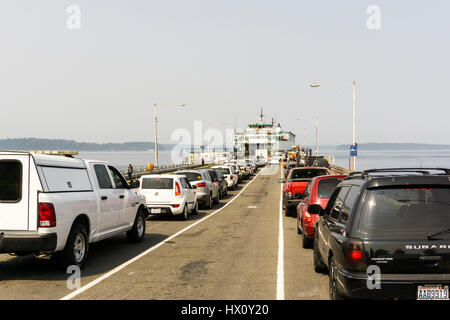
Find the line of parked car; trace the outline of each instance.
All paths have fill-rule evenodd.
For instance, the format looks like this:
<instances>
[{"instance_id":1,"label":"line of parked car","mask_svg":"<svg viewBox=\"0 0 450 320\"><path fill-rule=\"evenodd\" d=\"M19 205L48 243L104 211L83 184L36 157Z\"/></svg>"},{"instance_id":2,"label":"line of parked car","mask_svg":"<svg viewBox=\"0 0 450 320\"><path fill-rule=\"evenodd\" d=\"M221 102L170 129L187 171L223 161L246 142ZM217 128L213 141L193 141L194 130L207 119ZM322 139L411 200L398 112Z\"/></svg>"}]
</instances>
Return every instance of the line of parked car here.
<instances>
[{"instance_id":1,"label":"line of parked car","mask_svg":"<svg viewBox=\"0 0 450 320\"><path fill-rule=\"evenodd\" d=\"M141 176L140 181L140 191L145 197L148 214L153 215L159 215L164 214L176 216L182 220L186 220L189 214L197 214L199 205L206 209L210 209L228 194L228 190L235 190L239 184L250 178L257 170L256 162L250 159L244 159L242 160L232 160L219 165L215 165L209 168L205 168L188 170L179 170L171 174L166 174L158 175L150 174Z\"/></svg>"},{"instance_id":2,"label":"line of parked car","mask_svg":"<svg viewBox=\"0 0 450 320\"><path fill-rule=\"evenodd\" d=\"M283 205L286 215L296 215L297 230L301 237L303 248L313 248L313 264L316 272L327 272L329 276L330 299L406 299L429 300L449 300L450 268L450 169L442 168L402 168L366 170L362 172L354 172L347 175L331 175L327 167L294 167L289 168L285 179L278 179L283 185Z\"/></svg>"},{"instance_id":3,"label":"line of parked car","mask_svg":"<svg viewBox=\"0 0 450 320\"><path fill-rule=\"evenodd\" d=\"M18 256L33 255L40 257L51 257L64 269L71 265L84 266L88 256L90 244L124 233L128 241L134 243L142 242L146 233L146 225L145 221L149 214L172 214L187 220L188 213L196 214L200 205L209 208L226 196L229 189L235 189L239 183L248 178L258 169L253 160L240 160L209 168L194 170L180 170L171 175L145 175L138 181L127 182L118 169L108 162L91 160L76 159L69 155L50 155L33 152L7 151L0 151L0 252Z\"/></svg>"}]
</instances>

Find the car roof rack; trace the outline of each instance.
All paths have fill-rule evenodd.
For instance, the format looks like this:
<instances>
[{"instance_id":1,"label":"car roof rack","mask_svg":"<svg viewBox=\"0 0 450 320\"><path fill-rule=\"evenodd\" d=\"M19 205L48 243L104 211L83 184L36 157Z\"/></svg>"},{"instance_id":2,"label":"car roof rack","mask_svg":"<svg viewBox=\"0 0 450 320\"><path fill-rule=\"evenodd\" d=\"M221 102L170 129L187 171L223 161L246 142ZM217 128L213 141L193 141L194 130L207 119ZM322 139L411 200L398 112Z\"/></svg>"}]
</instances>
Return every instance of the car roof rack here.
<instances>
[{"instance_id":1,"label":"car roof rack","mask_svg":"<svg viewBox=\"0 0 450 320\"><path fill-rule=\"evenodd\" d=\"M410 172L413 173L420 173L424 175L428 175L431 174L429 170L438 171L442 171L441 175L450 175L450 169L446 168L385 168L381 169L371 169L362 171L361 174L363 176L368 176L369 174L376 173L387 173L391 172L404 173Z\"/></svg>"}]
</instances>

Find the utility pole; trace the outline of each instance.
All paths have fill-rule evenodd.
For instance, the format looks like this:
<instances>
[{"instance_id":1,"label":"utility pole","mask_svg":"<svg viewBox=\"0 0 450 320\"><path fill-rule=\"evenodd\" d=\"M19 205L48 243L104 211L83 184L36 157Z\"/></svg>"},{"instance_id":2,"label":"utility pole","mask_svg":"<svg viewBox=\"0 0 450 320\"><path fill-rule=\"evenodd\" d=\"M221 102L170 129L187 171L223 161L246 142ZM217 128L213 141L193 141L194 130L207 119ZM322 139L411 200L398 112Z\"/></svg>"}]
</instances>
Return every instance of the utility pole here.
<instances>
[{"instance_id":1,"label":"utility pole","mask_svg":"<svg viewBox=\"0 0 450 320\"><path fill-rule=\"evenodd\" d=\"M157 126L158 121L157 116L157 105L155 102L154 107L154 134L155 138L154 142L155 146L155 167L159 166L158 165L158 157L159 159L158 150L158 143Z\"/></svg>"}]
</instances>

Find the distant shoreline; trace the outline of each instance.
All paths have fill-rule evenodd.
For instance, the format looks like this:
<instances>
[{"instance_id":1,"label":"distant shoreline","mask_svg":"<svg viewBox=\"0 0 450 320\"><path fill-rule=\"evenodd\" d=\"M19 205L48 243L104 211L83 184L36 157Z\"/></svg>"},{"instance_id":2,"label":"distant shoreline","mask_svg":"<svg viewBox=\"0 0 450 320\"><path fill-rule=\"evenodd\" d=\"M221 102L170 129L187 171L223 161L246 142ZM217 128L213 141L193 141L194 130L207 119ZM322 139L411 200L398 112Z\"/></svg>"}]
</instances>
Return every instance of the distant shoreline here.
<instances>
[{"instance_id":1,"label":"distant shoreline","mask_svg":"<svg viewBox=\"0 0 450 320\"><path fill-rule=\"evenodd\" d=\"M155 152L150 150L154 149L154 142L138 142L108 143L78 142L73 140L57 139L25 138L16 138L12 139L0 139L0 150L75 150L81 152L118 152L122 151L127 152ZM358 151L425 151L450 150L450 145L440 144L399 143L362 143L358 145ZM340 151L346 151L350 149L350 145L319 145L319 149L324 149ZM160 151L171 151L177 144L159 144L158 146ZM183 147L187 150L191 148L187 145ZM197 145L194 149L200 149ZM310 146L314 151L314 146Z\"/></svg>"}]
</instances>

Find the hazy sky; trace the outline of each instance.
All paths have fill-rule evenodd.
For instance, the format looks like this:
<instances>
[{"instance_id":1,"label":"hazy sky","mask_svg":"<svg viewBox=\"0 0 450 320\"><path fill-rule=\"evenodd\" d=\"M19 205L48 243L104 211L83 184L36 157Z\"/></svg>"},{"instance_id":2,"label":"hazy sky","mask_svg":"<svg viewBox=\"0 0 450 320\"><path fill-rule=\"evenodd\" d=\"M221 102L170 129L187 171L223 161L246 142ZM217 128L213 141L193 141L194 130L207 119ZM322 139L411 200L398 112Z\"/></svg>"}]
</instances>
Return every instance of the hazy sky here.
<instances>
[{"instance_id":1,"label":"hazy sky","mask_svg":"<svg viewBox=\"0 0 450 320\"><path fill-rule=\"evenodd\" d=\"M394 142L449 143L450 39L450 1L378 0L326 1L276 0L121 0L0 0L0 107L2 117L0 139L25 137L58 138L94 142L153 141L153 103L170 104L186 103L183 109L159 108L159 135L162 143L170 143L170 133L177 128L193 129L194 120L233 126L236 116L238 128L256 120L262 106L269 121L272 116L285 128L296 132L298 144L304 141L303 127L308 127L310 144L313 140L313 121L295 119L319 116L320 142L324 144L352 143L352 97L337 88L309 88L311 82L334 83L351 86L353 80L357 80L358 142ZM78 5L81 10L81 29L69 30L66 25L69 15L66 11L69 5ZM368 30L366 22L370 15L366 11L371 4L381 8L381 30Z\"/></svg>"}]
</instances>

